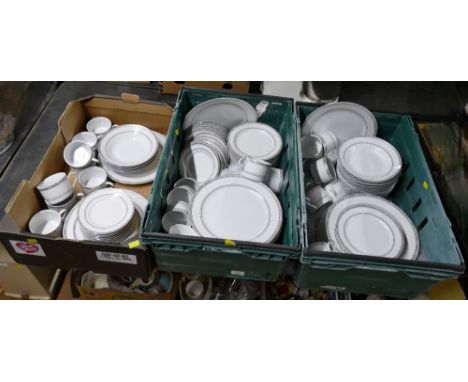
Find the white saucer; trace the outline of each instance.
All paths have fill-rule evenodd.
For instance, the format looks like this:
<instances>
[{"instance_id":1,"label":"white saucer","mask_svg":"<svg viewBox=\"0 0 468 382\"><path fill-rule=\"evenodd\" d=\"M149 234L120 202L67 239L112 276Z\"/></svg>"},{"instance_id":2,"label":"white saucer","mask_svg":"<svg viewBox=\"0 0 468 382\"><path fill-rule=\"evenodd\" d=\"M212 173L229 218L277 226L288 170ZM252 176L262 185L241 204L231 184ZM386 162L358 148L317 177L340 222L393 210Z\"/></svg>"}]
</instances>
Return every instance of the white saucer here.
<instances>
[{"instance_id":1,"label":"white saucer","mask_svg":"<svg viewBox=\"0 0 468 382\"><path fill-rule=\"evenodd\" d=\"M78 220L78 211L80 207L81 203L83 203L84 199L75 205L69 213L68 213L63 226L63 238L71 240L89 240L84 233ZM146 209L148 201L144 197L137 193L133 191L124 189L119 189L127 194L132 200L134 204L135 208L138 213L140 218L140 222L143 222L144 216Z\"/></svg>"},{"instance_id":2,"label":"white saucer","mask_svg":"<svg viewBox=\"0 0 468 382\"><path fill-rule=\"evenodd\" d=\"M230 129L240 124L248 122L255 122L257 119L257 113L254 107L242 100L235 98L229 98L217 98L206 101L194 107L186 116L183 123L183 130L187 129L195 123L201 121L215 121Z\"/></svg>"},{"instance_id":3,"label":"white saucer","mask_svg":"<svg viewBox=\"0 0 468 382\"><path fill-rule=\"evenodd\" d=\"M229 177L218 178L208 183L197 192L192 201L190 211L194 229L203 237L249 241L263 243L270 243L275 241L281 229L283 220L281 204L276 196L265 184L238 177Z\"/></svg>"},{"instance_id":4,"label":"white saucer","mask_svg":"<svg viewBox=\"0 0 468 382\"><path fill-rule=\"evenodd\" d=\"M215 178L219 174L221 167L220 158L212 147L206 144L198 142L192 143L183 150L180 156L179 163L179 170L181 177L188 177L200 182L204 182Z\"/></svg>"},{"instance_id":5,"label":"white saucer","mask_svg":"<svg viewBox=\"0 0 468 382\"><path fill-rule=\"evenodd\" d=\"M104 235L121 230L130 223L133 217L135 208L131 198L126 193L114 188L105 188L96 191L85 197L78 211L78 219L85 232L91 232L95 235Z\"/></svg>"},{"instance_id":6,"label":"white saucer","mask_svg":"<svg viewBox=\"0 0 468 382\"><path fill-rule=\"evenodd\" d=\"M270 162L275 160L281 152L283 145L283 141L281 136L275 129L268 125L261 123L247 123L236 127L231 130L228 136L228 149L233 152L235 158L248 157L253 159L269 161Z\"/></svg>"}]
</instances>

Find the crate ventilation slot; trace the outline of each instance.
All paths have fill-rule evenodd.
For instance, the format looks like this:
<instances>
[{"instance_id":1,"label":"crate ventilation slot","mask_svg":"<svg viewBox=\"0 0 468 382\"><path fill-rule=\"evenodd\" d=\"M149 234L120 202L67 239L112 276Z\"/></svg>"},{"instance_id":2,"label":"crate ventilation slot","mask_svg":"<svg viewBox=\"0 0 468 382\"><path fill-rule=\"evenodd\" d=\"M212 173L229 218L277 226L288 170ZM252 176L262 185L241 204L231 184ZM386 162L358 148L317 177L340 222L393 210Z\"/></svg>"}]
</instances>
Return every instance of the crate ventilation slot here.
<instances>
[{"instance_id":1,"label":"crate ventilation slot","mask_svg":"<svg viewBox=\"0 0 468 382\"><path fill-rule=\"evenodd\" d=\"M416 202L412 208L412 212L414 213L420 206L422 202L420 197Z\"/></svg>"},{"instance_id":2,"label":"crate ventilation slot","mask_svg":"<svg viewBox=\"0 0 468 382\"><path fill-rule=\"evenodd\" d=\"M417 230L420 231L425 227L428 222L428 220L426 216L421 222L421 223L417 225Z\"/></svg>"},{"instance_id":3,"label":"crate ventilation slot","mask_svg":"<svg viewBox=\"0 0 468 382\"><path fill-rule=\"evenodd\" d=\"M409 183L408 183L406 187L406 191L409 191L412 187L414 184L415 180L416 179L412 178Z\"/></svg>"}]
</instances>

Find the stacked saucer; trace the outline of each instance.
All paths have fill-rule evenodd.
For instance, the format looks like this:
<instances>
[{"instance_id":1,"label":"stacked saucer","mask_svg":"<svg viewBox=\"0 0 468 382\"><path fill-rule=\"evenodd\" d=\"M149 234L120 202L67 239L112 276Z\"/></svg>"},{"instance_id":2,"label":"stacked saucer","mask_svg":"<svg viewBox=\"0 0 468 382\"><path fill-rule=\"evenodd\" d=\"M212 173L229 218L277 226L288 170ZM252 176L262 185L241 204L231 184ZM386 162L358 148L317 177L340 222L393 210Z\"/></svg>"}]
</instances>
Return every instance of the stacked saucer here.
<instances>
[{"instance_id":1,"label":"stacked saucer","mask_svg":"<svg viewBox=\"0 0 468 382\"><path fill-rule=\"evenodd\" d=\"M144 126L133 124L119 125L104 135L99 144L99 158L103 167L108 173L109 178L117 182L124 184L143 184L153 181L159 160L160 148L160 143L156 134L152 131Z\"/></svg>"},{"instance_id":2,"label":"stacked saucer","mask_svg":"<svg viewBox=\"0 0 468 382\"><path fill-rule=\"evenodd\" d=\"M188 131L185 137L185 146L182 151L179 163L179 170L181 177L186 177L191 178L198 182L205 182L217 177L222 170L228 166L229 162L229 152L226 144L227 130L224 126L217 122L211 121L199 121L192 126Z\"/></svg>"},{"instance_id":3,"label":"stacked saucer","mask_svg":"<svg viewBox=\"0 0 468 382\"><path fill-rule=\"evenodd\" d=\"M347 140L339 149L337 165L337 172L338 176L349 190L353 192L364 192L384 197L388 196L395 186L399 178L402 168L402 160L398 151L390 144L382 139L374 137L360 137Z\"/></svg>"},{"instance_id":4,"label":"stacked saucer","mask_svg":"<svg viewBox=\"0 0 468 382\"><path fill-rule=\"evenodd\" d=\"M140 223L140 218L131 197L125 192L121 190L107 188L96 191L84 198L79 207L77 217L78 217L79 227L85 239L109 242L120 242L127 241L131 238L138 235Z\"/></svg>"},{"instance_id":5,"label":"stacked saucer","mask_svg":"<svg viewBox=\"0 0 468 382\"><path fill-rule=\"evenodd\" d=\"M247 123L237 126L230 131L227 139L228 143L229 153L232 163L238 162L241 158L246 157L257 160L262 160L270 163L275 164L281 153L283 146L283 141L281 136L278 131L266 124L256 123Z\"/></svg>"}]
</instances>

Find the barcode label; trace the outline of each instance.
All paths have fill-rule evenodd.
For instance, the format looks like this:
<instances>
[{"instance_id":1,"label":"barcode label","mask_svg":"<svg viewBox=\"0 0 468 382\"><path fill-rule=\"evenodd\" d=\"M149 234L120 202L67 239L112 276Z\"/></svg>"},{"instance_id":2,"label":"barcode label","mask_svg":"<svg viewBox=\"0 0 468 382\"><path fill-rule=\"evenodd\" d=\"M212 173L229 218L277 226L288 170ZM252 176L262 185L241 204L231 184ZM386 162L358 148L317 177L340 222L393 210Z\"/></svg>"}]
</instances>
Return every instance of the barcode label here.
<instances>
[{"instance_id":1,"label":"barcode label","mask_svg":"<svg viewBox=\"0 0 468 382\"><path fill-rule=\"evenodd\" d=\"M122 263L136 265L137 263L137 259L136 255L120 253L107 252L103 251L96 251L96 256L99 261Z\"/></svg>"},{"instance_id":2,"label":"barcode label","mask_svg":"<svg viewBox=\"0 0 468 382\"><path fill-rule=\"evenodd\" d=\"M245 276L245 272L243 271L241 271L231 270L231 275L238 276Z\"/></svg>"}]
</instances>

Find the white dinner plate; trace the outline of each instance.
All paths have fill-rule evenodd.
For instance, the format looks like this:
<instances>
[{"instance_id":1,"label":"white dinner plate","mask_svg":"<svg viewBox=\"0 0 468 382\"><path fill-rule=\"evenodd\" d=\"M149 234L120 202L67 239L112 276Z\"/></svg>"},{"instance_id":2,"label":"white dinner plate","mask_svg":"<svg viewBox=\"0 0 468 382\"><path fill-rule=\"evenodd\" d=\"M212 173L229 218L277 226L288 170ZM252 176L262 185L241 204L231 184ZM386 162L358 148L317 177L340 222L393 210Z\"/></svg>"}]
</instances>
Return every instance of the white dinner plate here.
<instances>
[{"instance_id":1,"label":"white dinner plate","mask_svg":"<svg viewBox=\"0 0 468 382\"><path fill-rule=\"evenodd\" d=\"M367 206L353 206L341 213L337 219L335 231L336 239L345 252L356 254L378 256L390 258L396 258L400 256L405 246L405 241L400 228L389 216L375 207Z\"/></svg>"},{"instance_id":2,"label":"white dinner plate","mask_svg":"<svg viewBox=\"0 0 468 382\"><path fill-rule=\"evenodd\" d=\"M349 140L343 143L339 150L338 156L340 164L345 171L362 182L380 183L391 182L400 174L402 167L402 159L397 149L393 146L381 138L373 137L357 137Z\"/></svg>"},{"instance_id":3,"label":"white dinner plate","mask_svg":"<svg viewBox=\"0 0 468 382\"><path fill-rule=\"evenodd\" d=\"M364 207L379 211L389 217L399 228L403 235L404 248L399 258L409 260L415 260L419 254L419 237L415 226L409 218L398 206L383 198L368 194L353 194L340 199L327 210L325 227L328 239L332 242L337 242L337 223L341 214L353 208ZM367 219L366 224L361 227L363 231L360 235L363 239L367 235L376 234L376 231L369 232L367 228L371 219ZM382 230L377 233L382 237L388 237ZM357 232L360 226L358 224L353 230Z\"/></svg>"},{"instance_id":4,"label":"white dinner plate","mask_svg":"<svg viewBox=\"0 0 468 382\"><path fill-rule=\"evenodd\" d=\"M150 129L140 125L132 124L125 124L113 129L102 138L99 145L99 153L106 162L113 167L122 168L133 168L141 166L151 161L154 157L159 147L158 141Z\"/></svg>"},{"instance_id":5,"label":"white dinner plate","mask_svg":"<svg viewBox=\"0 0 468 382\"><path fill-rule=\"evenodd\" d=\"M240 124L248 122L255 122L257 119L257 113L254 107L242 100L234 98L218 98L206 101L194 107L186 116L183 123L183 130L187 129L195 123L201 121L215 121L230 129Z\"/></svg>"},{"instance_id":6,"label":"white dinner plate","mask_svg":"<svg viewBox=\"0 0 468 382\"><path fill-rule=\"evenodd\" d=\"M195 142L184 148L180 156L179 163L179 170L181 177L188 177L200 182L204 182L212 179L219 175L221 167L220 159L215 150L207 144L197 142L196 144Z\"/></svg>"},{"instance_id":7,"label":"white dinner plate","mask_svg":"<svg viewBox=\"0 0 468 382\"><path fill-rule=\"evenodd\" d=\"M190 211L193 227L203 237L249 241L263 243L270 243L275 241L281 229L283 218L281 205L277 197L265 184L239 177L227 176L229 177L218 178L208 183L197 192L192 201Z\"/></svg>"},{"instance_id":8,"label":"white dinner plate","mask_svg":"<svg viewBox=\"0 0 468 382\"><path fill-rule=\"evenodd\" d=\"M109 234L120 231L130 223L134 215L135 207L130 197L123 191L113 188L106 188L95 191L85 198L78 211L78 219L85 232L89 232L95 235Z\"/></svg>"},{"instance_id":9,"label":"white dinner plate","mask_svg":"<svg viewBox=\"0 0 468 382\"><path fill-rule=\"evenodd\" d=\"M261 123L247 123L236 127L231 130L228 136L228 149L233 152L235 158L245 157L249 157L253 159L269 161L274 161L281 152L283 145L282 137L275 129L268 125Z\"/></svg>"},{"instance_id":10,"label":"white dinner plate","mask_svg":"<svg viewBox=\"0 0 468 382\"><path fill-rule=\"evenodd\" d=\"M341 144L351 138L362 136L374 136L377 134L378 124L373 114L366 108L358 104L347 102L338 102L319 107L313 111L305 120L302 127L302 135L312 134L316 134L320 135L321 132L328 131L332 132Z\"/></svg>"}]
</instances>

